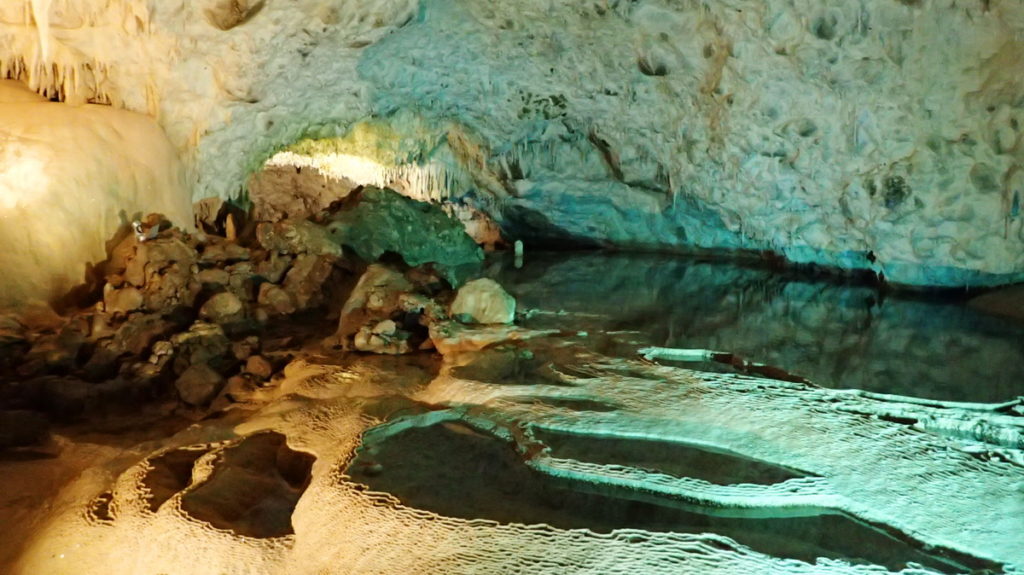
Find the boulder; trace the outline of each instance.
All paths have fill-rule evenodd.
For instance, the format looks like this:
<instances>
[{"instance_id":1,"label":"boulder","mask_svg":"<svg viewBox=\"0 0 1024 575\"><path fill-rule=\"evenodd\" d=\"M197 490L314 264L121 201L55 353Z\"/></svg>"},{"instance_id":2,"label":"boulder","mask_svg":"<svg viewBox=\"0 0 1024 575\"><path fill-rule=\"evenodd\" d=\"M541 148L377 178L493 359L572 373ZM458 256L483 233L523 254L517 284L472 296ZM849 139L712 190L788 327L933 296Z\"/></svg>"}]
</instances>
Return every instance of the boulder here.
<instances>
[{"instance_id":1,"label":"boulder","mask_svg":"<svg viewBox=\"0 0 1024 575\"><path fill-rule=\"evenodd\" d=\"M118 289L114 288L112 283L107 283L104 287L103 299L104 311L109 314L118 315L126 315L143 307L144 303L144 297L142 292L137 287L131 286L125 286Z\"/></svg>"},{"instance_id":2,"label":"boulder","mask_svg":"<svg viewBox=\"0 0 1024 575\"><path fill-rule=\"evenodd\" d=\"M294 258L291 256L283 255L276 251L271 251L266 253L265 257L258 261L254 270L256 275L270 283L275 284L280 283L291 266Z\"/></svg>"},{"instance_id":3,"label":"boulder","mask_svg":"<svg viewBox=\"0 0 1024 575\"><path fill-rule=\"evenodd\" d=\"M258 352L260 345L260 339L256 336L248 336L242 340L231 343L232 355L239 361L246 361L249 357Z\"/></svg>"},{"instance_id":4,"label":"boulder","mask_svg":"<svg viewBox=\"0 0 1024 575\"><path fill-rule=\"evenodd\" d=\"M178 328L180 325L155 313L153 314L134 314L117 329L113 336L97 342L88 361L84 367L84 377L91 381L100 381L113 376L117 371L118 365L122 358L130 356L143 356L155 341L166 337Z\"/></svg>"},{"instance_id":5,"label":"boulder","mask_svg":"<svg viewBox=\"0 0 1024 575\"><path fill-rule=\"evenodd\" d=\"M143 308L147 310L163 312L179 307L191 307L201 288L200 283L193 276L193 270L197 271L197 251L176 236L171 235L136 244L136 248L133 254L129 256L124 274L125 281L132 286L140 289L143 295Z\"/></svg>"},{"instance_id":6,"label":"boulder","mask_svg":"<svg viewBox=\"0 0 1024 575\"><path fill-rule=\"evenodd\" d=\"M516 305L515 299L503 289L501 285L489 278L482 278L468 282L458 290L455 300L451 303L450 316L466 323L489 324L509 324L514 321Z\"/></svg>"},{"instance_id":7,"label":"boulder","mask_svg":"<svg viewBox=\"0 0 1024 575\"><path fill-rule=\"evenodd\" d=\"M297 308L294 300L282 287L269 283L264 283L260 285L259 294L257 300L260 306L264 309L271 315L288 315L294 313Z\"/></svg>"},{"instance_id":8,"label":"boulder","mask_svg":"<svg viewBox=\"0 0 1024 575\"><path fill-rule=\"evenodd\" d=\"M336 336L340 344L347 349L351 338L369 323L388 319L401 311L401 297L413 289L413 284L401 273L383 264L373 264L368 267L357 283L341 310L338 330Z\"/></svg>"},{"instance_id":9,"label":"boulder","mask_svg":"<svg viewBox=\"0 0 1024 575\"><path fill-rule=\"evenodd\" d=\"M206 365L219 371L226 371L237 361L232 353L232 345L221 326L216 324L198 321L185 332L174 335L171 339L174 349L174 372L179 374L184 372L190 365Z\"/></svg>"},{"instance_id":10,"label":"boulder","mask_svg":"<svg viewBox=\"0 0 1024 575\"><path fill-rule=\"evenodd\" d=\"M140 356L146 352L154 342L168 336L180 325L157 314L153 314L134 314L118 329L112 341L112 347L119 355L126 354Z\"/></svg>"},{"instance_id":11,"label":"boulder","mask_svg":"<svg viewBox=\"0 0 1024 575\"><path fill-rule=\"evenodd\" d=\"M338 258L334 256L304 254L297 256L281 287L293 298L298 311L316 307L324 303L324 287L334 270L334 264Z\"/></svg>"},{"instance_id":12,"label":"boulder","mask_svg":"<svg viewBox=\"0 0 1024 575\"><path fill-rule=\"evenodd\" d=\"M368 187L346 199L342 209L333 215L327 227L335 243L351 247L366 262L374 262L387 252L397 253L411 267L432 263L452 286L459 285L467 277L479 269L483 259L483 252L468 235L460 222L448 216L440 206L414 200L391 190Z\"/></svg>"},{"instance_id":13,"label":"boulder","mask_svg":"<svg viewBox=\"0 0 1024 575\"><path fill-rule=\"evenodd\" d=\"M225 269L229 274L228 289L243 301L250 302L254 301L256 296L256 287L255 266L250 262L240 262L229 266Z\"/></svg>"},{"instance_id":14,"label":"boulder","mask_svg":"<svg viewBox=\"0 0 1024 575\"><path fill-rule=\"evenodd\" d=\"M259 355L252 355L247 358L244 373L248 373L261 380L268 380L273 373L273 366L267 359Z\"/></svg>"},{"instance_id":15,"label":"boulder","mask_svg":"<svg viewBox=\"0 0 1024 575\"><path fill-rule=\"evenodd\" d=\"M356 350L361 351L380 354L395 355L404 354L413 351L409 341L411 335L408 331L399 330L395 322L389 319L370 323L361 327L353 338L353 345Z\"/></svg>"},{"instance_id":16,"label":"boulder","mask_svg":"<svg viewBox=\"0 0 1024 575\"><path fill-rule=\"evenodd\" d=\"M334 240L332 236L326 228L308 220L298 219L293 219L272 223L260 223L256 229L257 240L261 246L269 252L283 254L303 254L320 255L340 257L342 253L341 245Z\"/></svg>"},{"instance_id":17,"label":"boulder","mask_svg":"<svg viewBox=\"0 0 1024 575\"><path fill-rule=\"evenodd\" d=\"M197 364L191 366L182 373L175 382L175 386L182 401L189 405L196 406L202 406L214 399L224 385L225 379L217 371L204 364Z\"/></svg>"},{"instance_id":18,"label":"boulder","mask_svg":"<svg viewBox=\"0 0 1024 575\"><path fill-rule=\"evenodd\" d=\"M221 325L228 325L235 324L245 319L246 314L244 304L233 292L222 292L214 295L201 306L199 313L199 317L204 320Z\"/></svg>"},{"instance_id":19,"label":"boulder","mask_svg":"<svg viewBox=\"0 0 1024 575\"><path fill-rule=\"evenodd\" d=\"M199 264L203 266L218 266L236 262L249 260L251 256L249 250L242 246L232 242L226 241L217 241L219 242L207 244L199 256Z\"/></svg>"},{"instance_id":20,"label":"boulder","mask_svg":"<svg viewBox=\"0 0 1024 575\"><path fill-rule=\"evenodd\" d=\"M231 279L231 275L227 270L216 268L201 270L197 275L197 280L201 284L203 289L210 290L220 290L228 287Z\"/></svg>"}]
</instances>

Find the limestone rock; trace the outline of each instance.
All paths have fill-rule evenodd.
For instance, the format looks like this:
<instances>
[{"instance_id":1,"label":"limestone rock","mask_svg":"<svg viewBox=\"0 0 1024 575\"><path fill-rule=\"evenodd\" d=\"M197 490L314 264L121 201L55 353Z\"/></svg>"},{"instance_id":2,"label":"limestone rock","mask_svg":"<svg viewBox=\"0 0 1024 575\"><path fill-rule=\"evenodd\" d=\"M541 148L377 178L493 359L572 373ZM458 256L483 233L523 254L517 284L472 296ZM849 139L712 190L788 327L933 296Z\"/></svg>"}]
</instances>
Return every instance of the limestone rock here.
<instances>
[{"instance_id":1,"label":"limestone rock","mask_svg":"<svg viewBox=\"0 0 1024 575\"><path fill-rule=\"evenodd\" d=\"M174 346L169 340L162 340L154 343L152 347L148 361L151 364L158 366L162 366L168 363L174 357Z\"/></svg>"},{"instance_id":2,"label":"limestone rock","mask_svg":"<svg viewBox=\"0 0 1024 575\"><path fill-rule=\"evenodd\" d=\"M211 411L221 411L233 404L242 403L246 403L253 399L260 391L260 385L251 374L243 373L229 377L216 398L211 402L210 407Z\"/></svg>"},{"instance_id":3,"label":"limestone rock","mask_svg":"<svg viewBox=\"0 0 1024 575\"><path fill-rule=\"evenodd\" d=\"M129 319L119 326L112 337L100 340L94 347L92 354L84 367L84 377L91 381L101 381L113 376L117 371L118 363L125 357L143 355L155 341L166 337L178 328L178 324L157 314L133 314Z\"/></svg>"},{"instance_id":4,"label":"limestone rock","mask_svg":"<svg viewBox=\"0 0 1024 575\"><path fill-rule=\"evenodd\" d=\"M91 340L95 341L111 337L116 334L119 323L118 319L114 315L100 311L92 314L89 318L89 335ZM97 308L102 307L98 303Z\"/></svg>"},{"instance_id":5,"label":"limestone rock","mask_svg":"<svg viewBox=\"0 0 1024 575\"><path fill-rule=\"evenodd\" d=\"M399 309L406 314L413 314L419 317L420 324L426 326L434 322L439 321L447 320L448 316L445 311L444 307L431 298L419 293L404 293L399 298Z\"/></svg>"},{"instance_id":6,"label":"limestone rock","mask_svg":"<svg viewBox=\"0 0 1024 575\"><path fill-rule=\"evenodd\" d=\"M342 246L334 240L326 228L308 220L302 219L292 219L273 223L262 223L257 226L256 233L259 244L266 250L283 254L304 254L342 256Z\"/></svg>"},{"instance_id":7,"label":"limestone rock","mask_svg":"<svg viewBox=\"0 0 1024 575\"><path fill-rule=\"evenodd\" d=\"M198 321L185 332L174 335L171 339L175 349L174 369L175 373L183 373L190 365L207 365L221 371L226 370L236 361L232 353L232 346L223 329L220 325Z\"/></svg>"},{"instance_id":8,"label":"limestone rock","mask_svg":"<svg viewBox=\"0 0 1024 575\"><path fill-rule=\"evenodd\" d=\"M508 324L514 322L516 305L515 299L503 289L501 285L489 278L481 278L469 282L460 288L450 308L450 315L457 319L467 318L468 323L489 324Z\"/></svg>"},{"instance_id":9,"label":"limestone rock","mask_svg":"<svg viewBox=\"0 0 1024 575\"><path fill-rule=\"evenodd\" d=\"M314 167L305 167L278 165L269 165L251 176L248 183L249 197L253 203L255 220L264 221L278 221L290 218L305 218L316 214L327 207L333 202L346 197L357 185L346 178L328 177Z\"/></svg>"},{"instance_id":10,"label":"limestone rock","mask_svg":"<svg viewBox=\"0 0 1024 575\"><path fill-rule=\"evenodd\" d=\"M199 200L193 204L193 210L196 227L200 230L216 230L218 226L217 221L219 215L225 202L222 198L216 197L210 197Z\"/></svg>"},{"instance_id":11,"label":"limestone rock","mask_svg":"<svg viewBox=\"0 0 1024 575\"><path fill-rule=\"evenodd\" d=\"M227 270L216 268L201 270L197 275L197 279L204 289L213 290L222 289L228 287L231 278L231 274Z\"/></svg>"},{"instance_id":12,"label":"limestone rock","mask_svg":"<svg viewBox=\"0 0 1024 575\"><path fill-rule=\"evenodd\" d=\"M294 313L297 309L294 299L282 287L269 283L264 283L260 285L258 300L260 306L268 311L272 315L288 315Z\"/></svg>"},{"instance_id":13,"label":"limestone rock","mask_svg":"<svg viewBox=\"0 0 1024 575\"><path fill-rule=\"evenodd\" d=\"M229 274L228 289L243 301L250 302L254 300L256 296L256 281L254 265L250 262L241 262L228 266L226 270Z\"/></svg>"},{"instance_id":14,"label":"limestone rock","mask_svg":"<svg viewBox=\"0 0 1024 575\"><path fill-rule=\"evenodd\" d=\"M126 282L142 291L145 310L165 312L178 307L191 307L202 286L192 275L197 262L196 251L176 236L170 235L137 244L134 254L129 257L124 276Z\"/></svg>"},{"instance_id":15,"label":"limestone rock","mask_svg":"<svg viewBox=\"0 0 1024 575\"><path fill-rule=\"evenodd\" d=\"M104 310L110 314L120 314L124 315L142 308L144 304L144 298L143 294L137 287L131 286L126 286L115 290L109 282L104 288Z\"/></svg>"},{"instance_id":16,"label":"limestone rock","mask_svg":"<svg viewBox=\"0 0 1024 575\"><path fill-rule=\"evenodd\" d=\"M260 339L256 336L249 336L240 341L233 342L231 345L232 353L235 358L240 361L245 361L260 349Z\"/></svg>"},{"instance_id":17,"label":"limestone rock","mask_svg":"<svg viewBox=\"0 0 1024 575\"><path fill-rule=\"evenodd\" d=\"M408 353L414 350L409 344L410 333L399 329L393 320L384 320L376 323L370 323L361 327L352 340L355 350L380 354L397 355Z\"/></svg>"},{"instance_id":18,"label":"limestone rock","mask_svg":"<svg viewBox=\"0 0 1024 575\"><path fill-rule=\"evenodd\" d=\"M255 274L270 283L275 284L279 283L284 277L291 265L293 260L292 256L283 255L276 251L269 251L264 258L257 263L255 270Z\"/></svg>"},{"instance_id":19,"label":"limestone rock","mask_svg":"<svg viewBox=\"0 0 1024 575\"><path fill-rule=\"evenodd\" d=\"M25 364L21 367L32 366L38 366L38 370L33 369L26 372L19 368L19 373L26 375L35 375L40 372L51 373L70 371L75 365L85 340L85 332L75 329L63 329L60 333L41 336L34 343L24 358Z\"/></svg>"},{"instance_id":20,"label":"limestone rock","mask_svg":"<svg viewBox=\"0 0 1024 575\"><path fill-rule=\"evenodd\" d=\"M341 310L338 330L336 336L343 347L347 347L350 339L372 320L378 321L387 319L400 310L400 297L413 289L413 285L402 273L382 264L374 264L369 266L361 277Z\"/></svg>"},{"instance_id":21,"label":"limestone rock","mask_svg":"<svg viewBox=\"0 0 1024 575\"><path fill-rule=\"evenodd\" d=\"M302 310L313 308L324 303L324 294L323 289L334 270L335 257L309 254L304 254L297 256L292 267L287 274L282 287L294 299L297 309Z\"/></svg>"},{"instance_id":22,"label":"limestone rock","mask_svg":"<svg viewBox=\"0 0 1024 575\"><path fill-rule=\"evenodd\" d=\"M123 382L123 389L130 389L136 392L142 392L151 393L160 383L164 382L171 372L169 358L164 358L156 363L152 363L148 361L130 361L122 365L119 373ZM103 387L105 382L98 384L100 395L106 394ZM123 397L119 399L135 399L130 397ZM148 398L139 398L143 401ZM113 386L115 390L118 386Z\"/></svg>"},{"instance_id":23,"label":"limestone rock","mask_svg":"<svg viewBox=\"0 0 1024 575\"><path fill-rule=\"evenodd\" d=\"M203 363L191 366L182 373L175 382L175 386L182 401L189 405L200 406L207 404L219 393L225 382L224 378L216 371Z\"/></svg>"},{"instance_id":24,"label":"limestone rock","mask_svg":"<svg viewBox=\"0 0 1024 575\"><path fill-rule=\"evenodd\" d=\"M558 330L531 330L512 325L495 324L475 327L466 326L454 321L432 323L429 327L430 338L438 352L446 356L454 353L469 352L477 351L501 342L515 341L551 335Z\"/></svg>"},{"instance_id":25,"label":"limestone rock","mask_svg":"<svg viewBox=\"0 0 1024 575\"><path fill-rule=\"evenodd\" d=\"M479 268L483 258L482 251L467 234L460 223L446 214L439 206L411 199L391 190L366 187L354 199L350 197L341 211L333 215L328 228L335 243L350 246L365 261L374 262L387 252L398 253L408 265L414 267L432 262L450 284L459 285L466 276Z\"/></svg>"},{"instance_id":26,"label":"limestone rock","mask_svg":"<svg viewBox=\"0 0 1024 575\"><path fill-rule=\"evenodd\" d=\"M152 343L169 335L178 325L158 314L134 314L119 328L112 341L112 348L120 354L128 354L139 356L146 352Z\"/></svg>"},{"instance_id":27,"label":"limestone rock","mask_svg":"<svg viewBox=\"0 0 1024 575\"><path fill-rule=\"evenodd\" d=\"M247 358L244 372L252 375L259 379L264 380L269 379L273 372L273 366L267 359L259 355L253 355Z\"/></svg>"},{"instance_id":28,"label":"limestone rock","mask_svg":"<svg viewBox=\"0 0 1024 575\"><path fill-rule=\"evenodd\" d=\"M242 246L232 242L224 241L207 244L199 256L199 263L206 266L219 265L241 261L249 260L251 256L249 250Z\"/></svg>"},{"instance_id":29,"label":"limestone rock","mask_svg":"<svg viewBox=\"0 0 1024 575\"><path fill-rule=\"evenodd\" d=\"M204 303L199 312L200 318L213 323L224 325L233 324L242 321L245 317L245 307L243 303L236 295L231 292L222 292L214 295Z\"/></svg>"}]
</instances>

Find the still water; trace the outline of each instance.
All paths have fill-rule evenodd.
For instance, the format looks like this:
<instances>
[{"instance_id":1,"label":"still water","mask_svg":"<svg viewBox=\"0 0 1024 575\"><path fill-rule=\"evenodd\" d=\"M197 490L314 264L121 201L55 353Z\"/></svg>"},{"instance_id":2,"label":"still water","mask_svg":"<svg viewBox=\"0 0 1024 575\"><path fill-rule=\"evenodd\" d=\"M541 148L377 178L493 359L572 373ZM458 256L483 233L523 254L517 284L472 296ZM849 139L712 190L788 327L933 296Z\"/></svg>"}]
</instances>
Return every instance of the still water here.
<instances>
[{"instance_id":1,"label":"still water","mask_svg":"<svg viewBox=\"0 0 1024 575\"><path fill-rule=\"evenodd\" d=\"M884 295L877 288L787 277L769 270L655 255L591 253L532 253L518 270L510 258L494 263L489 273L517 298L520 310L534 310L523 323L526 327L551 327L586 332L588 344L604 354L631 356L642 346L707 349L738 354L748 360L776 366L824 387L864 389L868 391L954 401L1000 402L1024 395L1024 326L977 311L947 297Z\"/></svg>"},{"instance_id":2,"label":"still water","mask_svg":"<svg viewBox=\"0 0 1024 575\"><path fill-rule=\"evenodd\" d=\"M998 567L969 557L925 551L840 513L823 513L792 517L738 518L721 516L712 508L680 508L658 500L647 501L627 492L606 493L592 485L556 479L528 469L510 443L458 424L450 423L411 428L359 449L348 470L354 480L376 490L397 496L405 505L451 517L494 520L503 523L544 524L563 529L585 528L600 534L623 528L684 533L718 533L765 554L813 563L822 558L881 565L898 571L916 562L940 573L957 573ZM645 464L663 472L666 463L682 476L700 475L704 464L729 457L692 449L683 460L677 456L684 448L667 444L660 447L645 446ZM581 455L587 460L614 455L615 447L605 441L548 433L542 437L560 456ZM742 476L744 480L768 483L791 476L786 471L747 460L726 462L727 476L718 478L730 483Z\"/></svg>"}]
</instances>

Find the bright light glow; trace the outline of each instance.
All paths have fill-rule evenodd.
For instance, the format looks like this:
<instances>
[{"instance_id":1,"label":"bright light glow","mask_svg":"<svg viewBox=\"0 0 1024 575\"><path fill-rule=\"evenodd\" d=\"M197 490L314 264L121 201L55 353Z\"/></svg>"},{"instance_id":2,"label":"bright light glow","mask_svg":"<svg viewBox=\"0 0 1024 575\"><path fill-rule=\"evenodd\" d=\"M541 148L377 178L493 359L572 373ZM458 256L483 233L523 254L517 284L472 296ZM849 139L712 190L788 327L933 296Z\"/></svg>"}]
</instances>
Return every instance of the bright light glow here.
<instances>
[{"instance_id":1,"label":"bright light glow","mask_svg":"<svg viewBox=\"0 0 1024 575\"><path fill-rule=\"evenodd\" d=\"M313 167L329 178L350 180L359 185L371 185L381 187L389 187L409 197L423 201L439 201L448 198L454 176L445 165L433 161L424 165L412 164L403 164L395 166L386 166L368 158L353 155L336 153L313 156L302 155L291 152L280 152L267 161L268 166L288 166Z\"/></svg>"},{"instance_id":2,"label":"bright light glow","mask_svg":"<svg viewBox=\"0 0 1024 575\"><path fill-rule=\"evenodd\" d=\"M161 212L181 227L189 227L192 217L182 170L176 153L156 124L144 116L103 106L72 106L26 98L22 84L0 80L0 150L0 246L0 268L9 271L0 285L0 307L22 305L33 299L51 301L84 281L86 265L107 258L106 244L121 226L141 214Z\"/></svg>"}]
</instances>

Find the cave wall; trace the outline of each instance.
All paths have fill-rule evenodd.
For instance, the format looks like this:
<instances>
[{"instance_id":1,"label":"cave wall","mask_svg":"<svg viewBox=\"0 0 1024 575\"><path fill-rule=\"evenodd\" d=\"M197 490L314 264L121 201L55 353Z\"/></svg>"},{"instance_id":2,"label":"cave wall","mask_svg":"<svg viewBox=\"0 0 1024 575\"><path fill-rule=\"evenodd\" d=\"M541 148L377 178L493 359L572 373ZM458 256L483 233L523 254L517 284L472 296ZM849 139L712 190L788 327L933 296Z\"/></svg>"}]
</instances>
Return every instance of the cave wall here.
<instances>
[{"instance_id":1,"label":"cave wall","mask_svg":"<svg viewBox=\"0 0 1024 575\"><path fill-rule=\"evenodd\" d=\"M893 282L918 285L974 285L1024 280L1024 226L1021 219L1024 95L1024 3L986 0L728 1L709 3L669 0L486 3L464 0L313 1L247 0L37 0L0 9L0 72L69 101L98 101L149 114L158 120L190 169L193 198L239 195L249 174L276 151L305 137L337 137L370 117L408 139L394 163L446 162L457 173L450 196L472 193L513 234L532 239L654 249L709 248L774 250L792 261L875 271Z\"/></svg>"},{"instance_id":2,"label":"cave wall","mask_svg":"<svg viewBox=\"0 0 1024 575\"><path fill-rule=\"evenodd\" d=\"M127 233L130 222L152 212L160 212L185 229L191 228L191 210L184 171L176 151L157 124L145 115L98 105L71 106L44 99L16 82L0 80L0 269L0 309L35 301L52 304L71 303L69 291L92 280L90 267L106 260L118 234Z\"/></svg>"}]
</instances>

